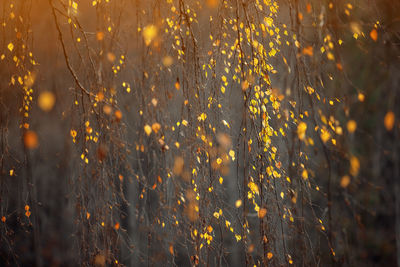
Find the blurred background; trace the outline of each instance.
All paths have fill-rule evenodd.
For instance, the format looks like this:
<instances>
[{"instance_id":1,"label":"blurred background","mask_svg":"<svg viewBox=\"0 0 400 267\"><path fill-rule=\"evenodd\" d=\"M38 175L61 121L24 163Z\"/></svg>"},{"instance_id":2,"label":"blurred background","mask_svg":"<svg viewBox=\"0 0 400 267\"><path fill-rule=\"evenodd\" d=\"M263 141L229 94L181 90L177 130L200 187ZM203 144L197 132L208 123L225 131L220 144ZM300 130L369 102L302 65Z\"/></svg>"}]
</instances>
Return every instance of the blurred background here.
<instances>
[{"instance_id":1,"label":"blurred background","mask_svg":"<svg viewBox=\"0 0 400 267\"><path fill-rule=\"evenodd\" d=\"M391 0L352 1L194 0L80 0L19 1L3 0L0 4L0 177L0 258L3 266L198 266L328 266L399 266L400 262L400 88L400 2Z\"/></svg>"}]
</instances>

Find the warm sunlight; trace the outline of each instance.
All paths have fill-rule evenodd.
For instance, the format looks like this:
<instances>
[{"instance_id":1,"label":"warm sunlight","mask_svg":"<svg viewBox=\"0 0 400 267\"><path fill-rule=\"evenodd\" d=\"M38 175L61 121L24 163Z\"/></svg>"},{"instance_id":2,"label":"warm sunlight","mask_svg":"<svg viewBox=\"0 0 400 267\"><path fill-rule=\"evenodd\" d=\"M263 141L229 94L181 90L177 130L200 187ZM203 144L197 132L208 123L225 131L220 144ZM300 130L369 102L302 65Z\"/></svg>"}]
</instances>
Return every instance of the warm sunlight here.
<instances>
[{"instance_id":1,"label":"warm sunlight","mask_svg":"<svg viewBox=\"0 0 400 267\"><path fill-rule=\"evenodd\" d=\"M0 265L10 266L400 266L400 12L400 1L272 0L2 0L0 6L0 232Z\"/></svg>"}]
</instances>

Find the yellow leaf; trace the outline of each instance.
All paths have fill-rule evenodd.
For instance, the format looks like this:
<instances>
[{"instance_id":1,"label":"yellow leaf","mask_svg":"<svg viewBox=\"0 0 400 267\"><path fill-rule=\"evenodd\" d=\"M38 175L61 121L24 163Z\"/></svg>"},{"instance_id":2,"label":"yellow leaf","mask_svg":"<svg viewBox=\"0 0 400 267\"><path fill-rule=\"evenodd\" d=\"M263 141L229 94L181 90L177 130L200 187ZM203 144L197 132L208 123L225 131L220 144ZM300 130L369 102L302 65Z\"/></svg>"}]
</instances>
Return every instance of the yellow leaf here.
<instances>
[{"instance_id":1,"label":"yellow leaf","mask_svg":"<svg viewBox=\"0 0 400 267\"><path fill-rule=\"evenodd\" d=\"M235 233L235 237L237 241L237 242L241 240L241 236L236 234Z\"/></svg>"},{"instance_id":2,"label":"yellow leaf","mask_svg":"<svg viewBox=\"0 0 400 267\"><path fill-rule=\"evenodd\" d=\"M242 202L239 198L235 203L235 207L238 208L242 205Z\"/></svg>"},{"instance_id":3,"label":"yellow leaf","mask_svg":"<svg viewBox=\"0 0 400 267\"><path fill-rule=\"evenodd\" d=\"M330 133L327 131L329 130L321 129L321 134L320 136L322 141L325 143L329 140L330 136Z\"/></svg>"},{"instance_id":4,"label":"yellow leaf","mask_svg":"<svg viewBox=\"0 0 400 267\"><path fill-rule=\"evenodd\" d=\"M149 24L151 25L147 25L143 30L143 36L146 46L148 46L153 40L156 37L157 33L157 27L155 25Z\"/></svg>"},{"instance_id":5,"label":"yellow leaf","mask_svg":"<svg viewBox=\"0 0 400 267\"><path fill-rule=\"evenodd\" d=\"M302 177L304 180L308 179L308 173L306 169L305 168L302 172Z\"/></svg>"},{"instance_id":6,"label":"yellow leaf","mask_svg":"<svg viewBox=\"0 0 400 267\"><path fill-rule=\"evenodd\" d=\"M224 95L226 90L224 86L221 86L221 91Z\"/></svg>"},{"instance_id":7,"label":"yellow leaf","mask_svg":"<svg viewBox=\"0 0 400 267\"><path fill-rule=\"evenodd\" d=\"M335 59L334 55L330 52L329 53L328 51L327 56L328 59L333 61Z\"/></svg>"},{"instance_id":8,"label":"yellow leaf","mask_svg":"<svg viewBox=\"0 0 400 267\"><path fill-rule=\"evenodd\" d=\"M248 186L253 193L259 194L259 190L257 185L253 182L249 182Z\"/></svg>"},{"instance_id":9,"label":"yellow leaf","mask_svg":"<svg viewBox=\"0 0 400 267\"><path fill-rule=\"evenodd\" d=\"M207 117L208 116L204 113L202 113L198 116L198 120L201 121L205 121L205 120Z\"/></svg>"},{"instance_id":10,"label":"yellow leaf","mask_svg":"<svg viewBox=\"0 0 400 267\"><path fill-rule=\"evenodd\" d=\"M351 156L350 161L350 174L353 176L357 176L359 172L360 167L360 163L357 157L353 156Z\"/></svg>"},{"instance_id":11,"label":"yellow leaf","mask_svg":"<svg viewBox=\"0 0 400 267\"><path fill-rule=\"evenodd\" d=\"M14 47L13 43L9 43L7 47L10 51L13 51Z\"/></svg>"},{"instance_id":12,"label":"yellow leaf","mask_svg":"<svg viewBox=\"0 0 400 267\"><path fill-rule=\"evenodd\" d=\"M355 131L357 127L357 123L353 120L349 120L347 123L347 128L349 132L350 133L356 132Z\"/></svg>"},{"instance_id":13,"label":"yellow leaf","mask_svg":"<svg viewBox=\"0 0 400 267\"><path fill-rule=\"evenodd\" d=\"M151 126L147 124L144 126L144 129L145 133L149 136L151 134L152 130Z\"/></svg>"},{"instance_id":14,"label":"yellow leaf","mask_svg":"<svg viewBox=\"0 0 400 267\"><path fill-rule=\"evenodd\" d=\"M235 151L234 150L230 150L229 152L229 156L231 157L234 162L235 159Z\"/></svg>"},{"instance_id":15,"label":"yellow leaf","mask_svg":"<svg viewBox=\"0 0 400 267\"><path fill-rule=\"evenodd\" d=\"M365 98L365 95L363 93L359 93L358 95L358 99L360 102L364 102Z\"/></svg>"},{"instance_id":16,"label":"yellow leaf","mask_svg":"<svg viewBox=\"0 0 400 267\"><path fill-rule=\"evenodd\" d=\"M300 140L304 140L307 127L306 123L302 122L301 121L298 125L297 129L297 133Z\"/></svg>"},{"instance_id":17,"label":"yellow leaf","mask_svg":"<svg viewBox=\"0 0 400 267\"><path fill-rule=\"evenodd\" d=\"M267 258L270 259L273 257L273 253L269 252L267 254Z\"/></svg>"}]
</instances>

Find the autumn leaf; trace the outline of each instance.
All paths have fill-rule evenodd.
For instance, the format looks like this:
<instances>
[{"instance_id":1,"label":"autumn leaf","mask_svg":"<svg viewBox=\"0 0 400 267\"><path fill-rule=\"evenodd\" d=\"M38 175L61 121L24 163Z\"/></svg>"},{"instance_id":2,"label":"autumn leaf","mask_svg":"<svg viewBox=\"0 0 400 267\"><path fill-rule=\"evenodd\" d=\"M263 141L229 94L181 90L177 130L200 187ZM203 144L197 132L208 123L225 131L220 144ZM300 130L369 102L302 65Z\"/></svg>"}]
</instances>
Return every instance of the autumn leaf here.
<instances>
[{"instance_id":1,"label":"autumn leaf","mask_svg":"<svg viewBox=\"0 0 400 267\"><path fill-rule=\"evenodd\" d=\"M155 25L151 24L149 25L147 25L143 30L143 36L146 46L148 46L154 39L157 35L157 27Z\"/></svg>"},{"instance_id":2,"label":"autumn leaf","mask_svg":"<svg viewBox=\"0 0 400 267\"><path fill-rule=\"evenodd\" d=\"M312 46L308 46L304 48L303 49L303 53L304 55L313 56L313 48Z\"/></svg>"},{"instance_id":3,"label":"autumn leaf","mask_svg":"<svg viewBox=\"0 0 400 267\"><path fill-rule=\"evenodd\" d=\"M14 47L13 43L9 43L7 47L9 50L10 51L12 52L14 48Z\"/></svg>"},{"instance_id":4,"label":"autumn leaf","mask_svg":"<svg viewBox=\"0 0 400 267\"><path fill-rule=\"evenodd\" d=\"M360 163L357 157L353 156L351 156L350 161L350 171L349 171L352 176L354 177L358 175L360 167Z\"/></svg>"},{"instance_id":5,"label":"autumn leaf","mask_svg":"<svg viewBox=\"0 0 400 267\"><path fill-rule=\"evenodd\" d=\"M265 217L267 213L267 210L265 208L261 208L258 212L258 217L261 219Z\"/></svg>"},{"instance_id":6,"label":"autumn leaf","mask_svg":"<svg viewBox=\"0 0 400 267\"><path fill-rule=\"evenodd\" d=\"M304 140L305 138L306 131L307 127L307 124L305 122L301 122L298 124L297 131L298 137L300 140Z\"/></svg>"},{"instance_id":7,"label":"autumn leaf","mask_svg":"<svg viewBox=\"0 0 400 267\"><path fill-rule=\"evenodd\" d=\"M353 120L349 120L347 123L347 128L349 132L350 133L354 133L357 128L357 123Z\"/></svg>"},{"instance_id":8,"label":"autumn leaf","mask_svg":"<svg viewBox=\"0 0 400 267\"><path fill-rule=\"evenodd\" d=\"M116 110L114 114L115 118L117 122L121 121L122 117L122 112L120 110Z\"/></svg>"},{"instance_id":9,"label":"autumn leaf","mask_svg":"<svg viewBox=\"0 0 400 267\"><path fill-rule=\"evenodd\" d=\"M387 112L384 118L384 122L385 128L389 131L391 131L393 129L395 121L395 116L393 112L392 111L388 111L390 112Z\"/></svg>"},{"instance_id":10,"label":"autumn leaf","mask_svg":"<svg viewBox=\"0 0 400 267\"><path fill-rule=\"evenodd\" d=\"M160 129L161 129L161 125L160 124L156 122L157 123L153 123L151 127L152 131L153 131L157 134Z\"/></svg>"},{"instance_id":11,"label":"autumn leaf","mask_svg":"<svg viewBox=\"0 0 400 267\"><path fill-rule=\"evenodd\" d=\"M376 29L375 28L371 30L370 34L370 38L374 41L376 42L378 39L378 33Z\"/></svg>"},{"instance_id":12,"label":"autumn leaf","mask_svg":"<svg viewBox=\"0 0 400 267\"><path fill-rule=\"evenodd\" d=\"M152 127L150 125L146 124L144 127L144 130L147 136L149 136L150 135L152 131Z\"/></svg>"}]
</instances>

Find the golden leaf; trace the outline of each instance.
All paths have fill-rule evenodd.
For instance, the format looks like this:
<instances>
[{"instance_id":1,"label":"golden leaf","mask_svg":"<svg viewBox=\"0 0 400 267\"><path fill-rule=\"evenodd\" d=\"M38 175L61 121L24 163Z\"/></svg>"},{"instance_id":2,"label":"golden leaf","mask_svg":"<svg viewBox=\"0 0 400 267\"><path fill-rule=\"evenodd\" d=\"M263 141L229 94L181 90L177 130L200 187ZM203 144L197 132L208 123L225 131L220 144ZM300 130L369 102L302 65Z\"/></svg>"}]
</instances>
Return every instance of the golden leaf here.
<instances>
[{"instance_id":1,"label":"golden leaf","mask_svg":"<svg viewBox=\"0 0 400 267\"><path fill-rule=\"evenodd\" d=\"M357 157L353 156L351 156L350 161L350 171L349 171L352 176L357 176L359 172L360 167L360 163Z\"/></svg>"},{"instance_id":2,"label":"golden leaf","mask_svg":"<svg viewBox=\"0 0 400 267\"><path fill-rule=\"evenodd\" d=\"M119 122L122 118L122 112L120 110L116 110L114 114L117 122Z\"/></svg>"},{"instance_id":3,"label":"golden leaf","mask_svg":"<svg viewBox=\"0 0 400 267\"><path fill-rule=\"evenodd\" d=\"M154 25L150 24L145 27L143 31L143 36L146 46L148 46L154 39L157 35L157 27Z\"/></svg>"},{"instance_id":4,"label":"golden leaf","mask_svg":"<svg viewBox=\"0 0 400 267\"><path fill-rule=\"evenodd\" d=\"M151 134L152 130L151 125L150 127L147 123L144 127L144 129L145 133L149 136Z\"/></svg>"},{"instance_id":5,"label":"golden leaf","mask_svg":"<svg viewBox=\"0 0 400 267\"><path fill-rule=\"evenodd\" d=\"M385 128L389 131L391 131L393 129L395 121L395 116L393 112L392 111L388 111L390 112L387 112L384 118L384 122Z\"/></svg>"},{"instance_id":6,"label":"golden leaf","mask_svg":"<svg viewBox=\"0 0 400 267\"><path fill-rule=\"evenodd\" d=\"M156 122L157 123L153 123L151 128L157 135L157 132L161 129L161 125L160 124Z\"/></svg>"},{"instance_id":7,"label":"golden leaf","mask_svg":"<svg viewBox=\"0 0 400 267\"><path fill-rule=\"evenodd\" d=\"M308 46L302 49L304 50L302 52L304 55L313 56L313 48L312 46Z\"/></svg>"},{"instance_id":8,"label":"golden leaf","mask_svg":"<svg viewBox=\"0 0 400 267\"><path fill-rule=\"evenodd\" d=\"M298 125L297 129L297 133L300 140L304 140L306 132L307 126L307 124L303 122L300 122Z\"/></svg>"},{"instance_id":9,"label":"golden leaf","mask_svg":"<svg viewBox=\"0 0 400 267\"><path fill-rule=\"evenodd\" d=\"M353 120L349 120L347 123L347 128L349 132L350 133L356 132L355 131L357 127L357 123Z\"/></svg>"},{"instance_id":10,"label":"golden leaf","mask_svg":"<svg viewBox=\"0 0 400 267\"><path fill-rule=\"evenodd\" d=\"M238 199L240 200L236 200L235 205L236 208L239 208L242 204L242 200Z\"/></svg>"},{"instance_id":11,"label":"golden leaf","mask_svg":"<svg viewBox=\"0 0 400 267\"><path fill-rule=\"evenodd\" d=\"M258 217L260 218L264 218L266 216L267 212L267 210L265 208L261 208L258 212Z\"/></svg>"},{"instance_id":12,"label":"golden leaf","mask_svg":"<svg viewBox=\"0 0 400 267\"><path fill-rule=\"evenodd\" d=\"M13 51L14 47L13 43L9 43L7 47L10 51Z\"/></svg>"},{"instance_id":13,"label":"golden leaf","mask_svg":"<svg viewBox=\"0 0 400 267\"><path fill-rule=\"evenodd\" d=\"M378 39L378 33L376 29L372 29L370 33L370 36L372 40L376 42Z\"/></svg>"}]
</instances>

